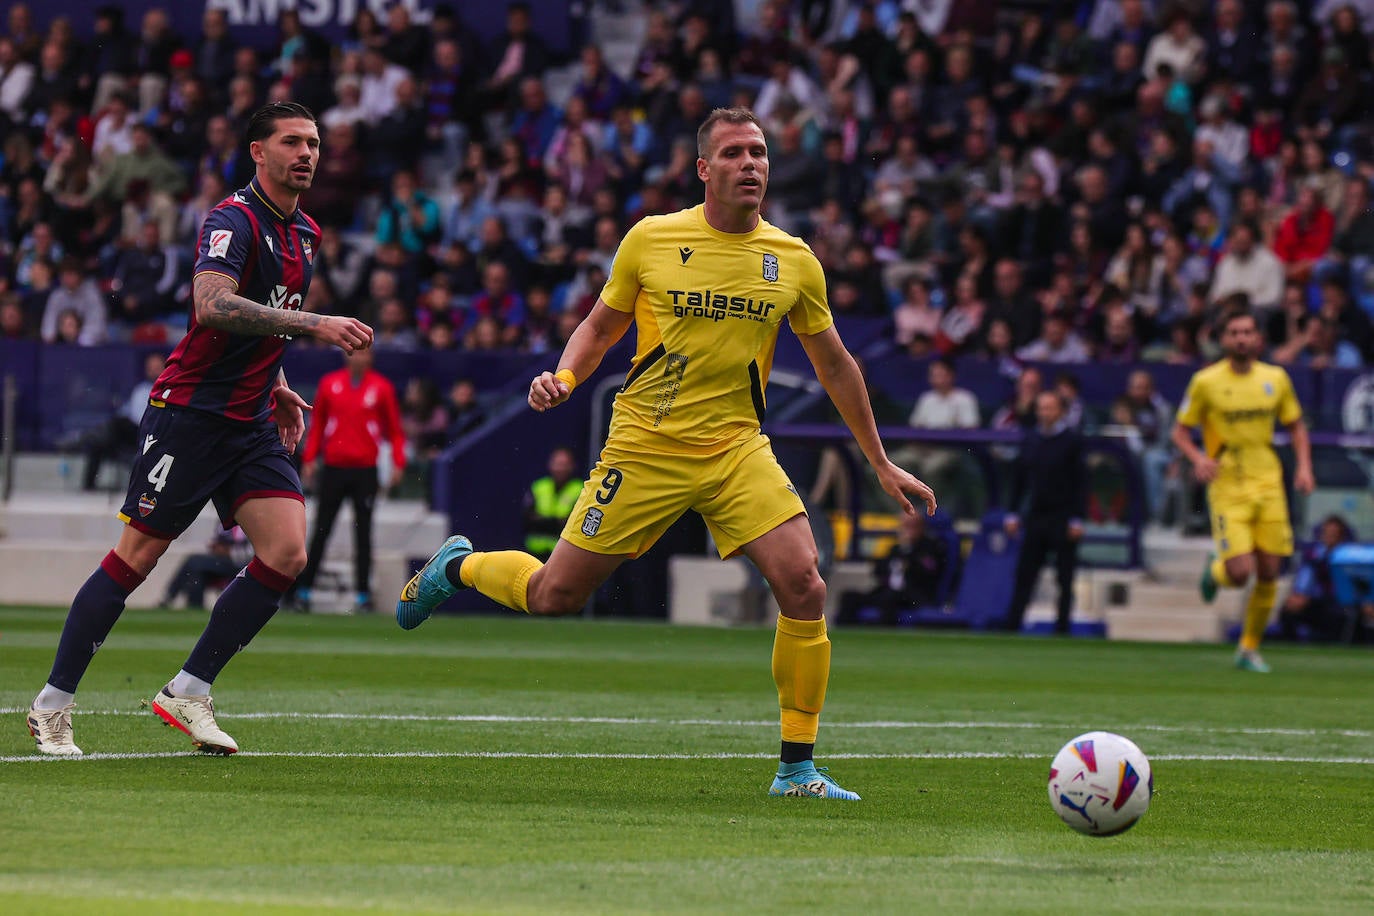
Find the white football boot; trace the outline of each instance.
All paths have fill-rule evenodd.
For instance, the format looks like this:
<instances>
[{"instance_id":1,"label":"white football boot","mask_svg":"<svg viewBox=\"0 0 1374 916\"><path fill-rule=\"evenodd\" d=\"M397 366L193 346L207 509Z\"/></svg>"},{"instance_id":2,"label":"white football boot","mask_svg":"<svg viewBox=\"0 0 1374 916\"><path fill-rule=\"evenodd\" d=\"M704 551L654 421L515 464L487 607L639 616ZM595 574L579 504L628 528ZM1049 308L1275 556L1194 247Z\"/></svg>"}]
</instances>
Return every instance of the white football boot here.
<instances>
[{"instance_id":1,"label":"white football boot","mask_svg":"<svg viewBox=\"0 0 1374 916\"><path fill-rule=\"evenodd\" d=\"M73 741L72 711L75 704L68 704L58 709L46 710L30 708L27 717L28 728L36 743L38 751L44 754L59 756L79 756L84 753Z\"/></svg>"},{"instance_id":2,"label":"white football boot","mask_svg":"<svg viewBox=\"0 0 1374 916\"><path fill-rule=\"evenodd\" d=\"M207 754L228 755L238 752L238 746L234 739L219 728L215 720L213 702L209 696L178 697L172 694L165 686L152 700L152 711L169 726L176 728L189 736L197 748Z\"/></svg>"}]
</instances>

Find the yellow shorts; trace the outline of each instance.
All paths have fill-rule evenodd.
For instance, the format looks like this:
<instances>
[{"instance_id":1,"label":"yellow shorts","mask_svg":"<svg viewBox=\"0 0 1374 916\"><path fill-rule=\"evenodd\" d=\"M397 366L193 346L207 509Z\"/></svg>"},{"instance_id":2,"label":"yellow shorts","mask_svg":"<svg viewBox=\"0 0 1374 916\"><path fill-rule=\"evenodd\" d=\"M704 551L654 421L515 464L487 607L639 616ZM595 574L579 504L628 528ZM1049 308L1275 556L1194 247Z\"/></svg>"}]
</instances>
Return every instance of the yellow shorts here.
<instances>
[{"instance_id":1,"label":"yellow shorts","mask_svg":"<svg viewBox=\"0 0 1374 916\"><path fill-rule=\"evenodd\" d=\"M1223 561L1258 550L1274 556L1287 556L1293 553L1293 537L1285 491L1279 488L1236 490L1219 490L1209 487L1208 497L1213 537L1218 555Z\"/></svg>"},{"instance_id":2,"label":"yellow shorts","mask_svg":"<svg viewBox=\"0 0 1374 916\"><path fill-rule=\"evenodd\" d=\"M628 443L608 442L560 536L574 545L599 554L637 556L648 550L689 508L702 515L723 559L738 553L743 546L805 510L800 497L769 447L769 439L761 433L718 455L705 457L647 452Z\"/></svg>"}]
</instances>

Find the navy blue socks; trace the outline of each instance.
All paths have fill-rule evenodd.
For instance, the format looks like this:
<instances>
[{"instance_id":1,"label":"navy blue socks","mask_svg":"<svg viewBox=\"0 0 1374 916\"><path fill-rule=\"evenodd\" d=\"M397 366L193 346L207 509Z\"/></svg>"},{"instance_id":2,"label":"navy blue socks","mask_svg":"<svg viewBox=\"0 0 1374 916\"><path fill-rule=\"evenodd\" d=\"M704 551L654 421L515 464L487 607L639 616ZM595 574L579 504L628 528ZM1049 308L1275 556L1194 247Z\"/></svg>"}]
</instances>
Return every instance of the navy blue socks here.
<instances>
[{"instance_id":1,"label":"navy blue socks","mask_svg":"<svg viewBox=\"0 0 1374 916\"><path fill-rule=\"evenodd\" d=\"M221 594L212 611L207 627L182 668L186 673L211 683L234 655L248 644L276 613L283 595L293 582L293 578L272 569L255 557Z\"/></svg>"}]
</instances>

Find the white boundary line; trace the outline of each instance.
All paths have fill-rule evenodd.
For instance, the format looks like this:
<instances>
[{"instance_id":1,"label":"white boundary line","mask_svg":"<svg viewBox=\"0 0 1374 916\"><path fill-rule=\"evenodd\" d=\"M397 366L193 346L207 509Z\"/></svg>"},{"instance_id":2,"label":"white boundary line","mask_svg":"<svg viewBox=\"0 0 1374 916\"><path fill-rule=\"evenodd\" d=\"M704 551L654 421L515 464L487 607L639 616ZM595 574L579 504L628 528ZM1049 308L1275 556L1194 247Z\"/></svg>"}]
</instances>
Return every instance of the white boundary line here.
<instances>
[{"instance_id":1,"label":"white boundary line","mask_svg":"<svg viewBox=\"0 0 1374 916\"><path fill-rule=\"evenodd\" d=\"M641 754L624 753L453 751L368 752L278 751L247 751L232 755L236 757L309 759L488 759L698 761L711 760L770 760L776 757L770 753ZM1152 761L1203 762L1244 762L1322 764L1374 766L1374 758L1356 757L1311 757L1234 754L1199 755L1164 755L1153 755ZM1016 760L1044 759L1047 755L1034 753L969 752L927 753L838 753L825 755L826 760L963 760L967 759ZM39 762L181 759L209 756L194 752L117 753L96 753L75 757L32 755L0 756L0 764Z\"/></svg>"},{"instance_id":2,"label":"white boundary line","mask_svg":"<svg viewBox=\"0 0 1374 916\"><path fill-rule=\"evenodd\" d=\"M275 719L317 720L516 724L584 724L728 727L777 727L777 720L677 719L586 716L524 716L473 714L464 715L258 711L226 714L224 720ZM1084 727L1059 723L982 721L878 721L825 721L825 728L832 729L1002 730L1046 730L1083 731ZM1374 730L1241 727L1219 727L1203 725L1121 724L1111 727L1123 731L1142 731L1244 735L1374 737ZM150 714L147 709L82 709L78 708L77 715L122 716L141 716ZM28 707L0 707L0 715L28 713Z\"/></svg>"}]
</instances>

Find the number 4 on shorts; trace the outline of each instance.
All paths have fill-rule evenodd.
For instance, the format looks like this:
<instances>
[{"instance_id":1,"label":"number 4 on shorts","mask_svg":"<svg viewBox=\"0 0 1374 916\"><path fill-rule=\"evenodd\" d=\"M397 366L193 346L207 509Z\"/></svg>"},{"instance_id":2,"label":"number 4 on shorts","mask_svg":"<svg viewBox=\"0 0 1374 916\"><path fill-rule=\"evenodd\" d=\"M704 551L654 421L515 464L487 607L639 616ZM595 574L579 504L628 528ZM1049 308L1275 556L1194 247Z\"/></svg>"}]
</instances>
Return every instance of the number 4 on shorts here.
<instances>
[{"instance_id":1,"label":"number 4 on shorts","mask_svg":"<svg viewBox=\"0 0 1374 916\"><path fill-rule=\"evenodd\" d=\"M147 481L153 485L156 492L161 492L165 486L174 461L174 456L167 454L161 457L147 476Z\"/></svg>"}]
</instances>

